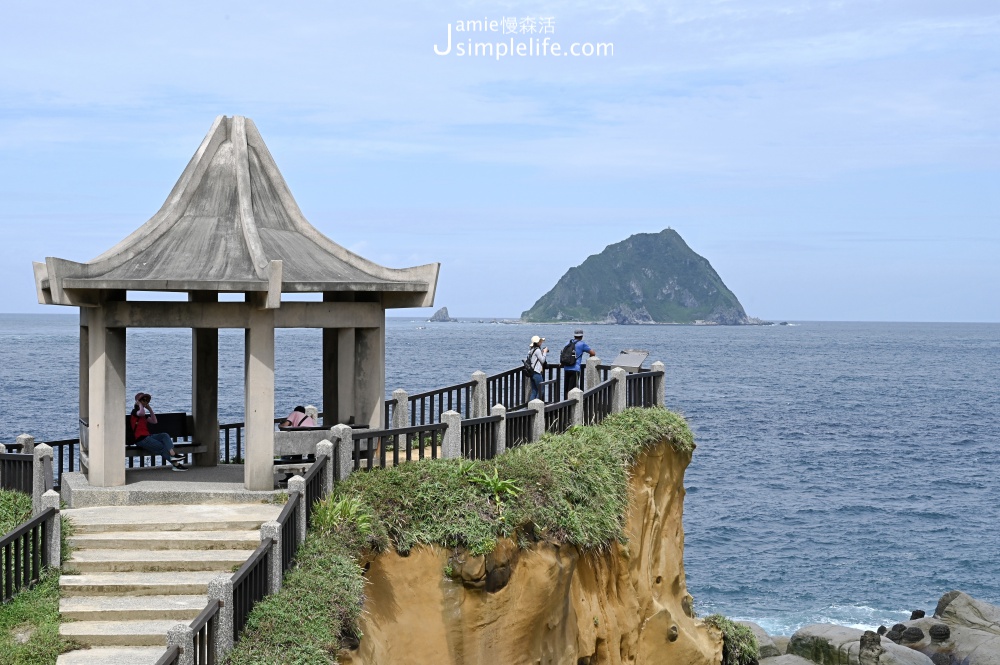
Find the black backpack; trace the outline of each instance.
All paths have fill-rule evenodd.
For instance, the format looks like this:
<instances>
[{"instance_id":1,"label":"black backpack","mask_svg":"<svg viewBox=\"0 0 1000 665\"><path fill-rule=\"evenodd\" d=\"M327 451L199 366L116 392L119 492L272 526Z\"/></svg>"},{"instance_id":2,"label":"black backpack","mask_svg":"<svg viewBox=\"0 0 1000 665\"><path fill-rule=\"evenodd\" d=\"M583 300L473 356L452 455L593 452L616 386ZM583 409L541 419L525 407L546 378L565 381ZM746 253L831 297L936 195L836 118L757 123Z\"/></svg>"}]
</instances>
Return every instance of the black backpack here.
<instances>
[{"instance_id":1,"label":"black backpack","mask_svg":"<svg viewBox=\"0 0 1000 665\"><path fill-rule=\"evenodd\" d=\"M534 348L532 348L528 355L522 362L523 366L522 367L523 372L526 377L532 377L534 373L532 361L532 357L534 352Z\"/></svg>"},{"instance_id":2,"label":"black backpack","mask_svg":"<svg viewBox=\"0 0 1000 665\"><path fill-rule=\"evenodd\" d=\"M577 358L576 349L577 339L571 339L567 345L563 347L560 353L560 364L564 367L574 367L577 363Z\"/></svg>"}]
</instances>

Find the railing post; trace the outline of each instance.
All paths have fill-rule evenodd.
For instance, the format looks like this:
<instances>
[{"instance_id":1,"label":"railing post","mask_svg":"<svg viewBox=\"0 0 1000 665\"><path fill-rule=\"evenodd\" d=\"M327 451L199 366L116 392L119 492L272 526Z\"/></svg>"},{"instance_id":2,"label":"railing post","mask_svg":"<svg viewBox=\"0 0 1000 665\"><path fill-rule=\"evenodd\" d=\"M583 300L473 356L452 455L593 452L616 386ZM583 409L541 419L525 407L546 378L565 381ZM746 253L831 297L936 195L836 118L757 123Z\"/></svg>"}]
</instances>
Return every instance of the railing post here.
<instances>
[{"instance_id":1,"label":"railing post","mask_svg":"<svg viewBox=\"0 0 1000 665\"><path fill-rule=\"evenodd\" d=\"M45 491L44 464L43 460L47 457L51 465L52 455L52 451L51 447L45 444L38 444L37 446L33 445L32 486L32 514L38 514L42 509L42 496Z\"/></svg>"},{"instance_id":2,"label":"railing post","mask_svg":"<svg viewBox=\"0 0 1000 665\"><path fill-rule=\"evenodd\" d=\"M16 437L16 443L22 445L19 452L22 454L33 454L35 443L35 439L33 436L26 434L22 434Z\"/></svg>"},{"instance_id":3,"label":"railing post","mask_svg":"<svg viewBox=\"0 0 1000 665\"><path fill-rule=\"evenodd\" d=\"M584 425L584 414L583 397L584 391L578 388L575 388L569 391L568 399L573 400L575 398L576 402L572 412L572 425Z\"/></svg>"},{"instance_id":4,"label":"railing post","mask_svg":"<svg viewBox=\"0 0 1000 665\"><path fill-rule=\"evenodd\" d=\"M461 447L461 415L454 411L450 410L445 412L441 416L441 422L447 424L447 428L444 433L441 450L441 457L445 459L452 458L459 458L462 456Z\"/></svg>"},{"instance_id":5,"label":"railing post","mask_svg":"<svg viewBox=\"0 0 1000 665\"><path fill-rule=\"evenodd\" d=\"M262 524L260 528L260 540L262 544L269 541L272 543L269 560L268 583L267 596L280 591L282 582L282 547L281 524L276 521L270 521Z\"/></svg>"},{"instance_id":6,"label":"railing post","mask_svg":"<svg viewBox=\"0 0 1000 665\"><path fill-rule=\"evenodd\" d=\"M612 413L618 413L624 411L627 405L627 391L626 378L627 374L625 370L620 368L613 368L610 373L610 377L617 379L612 390Z\"/></svg>"},{"instance_id":7,"label":"railing post","mask_svg":"<svg viewBox=\"0 0 1000 665\"><path fill-rule=\"evenodd\" d=\"M664 375L654 378L654 387L655 405L661 407L665 407L665 364L659 360L651 364L652 372L664 372Z\"/></svg>"},{"instance_id":8,"label":"railing post","mask_svg":"<svg viewBox=\"0 0 1000 665\"><path fill-rule=\"evenodd\" d=\"M350 426L343 424L339 424L331 428L331 435L333 440L339 442L339 476L336 480L341 481L347 478L353 471L353 452L354 448L352 434L353 432Z\"/></svg>"},{"instance_id":9,"label":"railing post","mask_svg":"<svg viewBox=\"0 0 1000 665\"><path fill-rule=\"evenodd\" d=\"M178 623L169 629L167 635L167 647L177 645L180 649L180 654L177 661L178 665L194 665L194 632L190 625L182 623Z\"/></svg>"},{"instance_id":10,"label":"railing post","mask_svg":"<svg viewBox=\"0 0 1000 665\"><path fill-rule=\"evenodd\" d=\"M506 449L506 408L501 404L496 404L490 409L490 416L500 416L501 420L495 424L494 434L495 436L495 455L500 455L504 453Z\"/></svg>"},{"instance_id":11,"label":"railing post","mask_svg":"<svg viewBox=\"0 0 1000 665\"><path fill-rule=\"evenodd\" d=\"M597 356L589 356L584 367L584 380L582 388L585 389L590 389L596 386L601 382L599 373L597 368L601 361Z\"/></svg>"},{"instance_id":12,"label":"railing post","mask_svg":"<svg viewBox=\"0 0 1000 665\"><path fill-rule=\"evenodd\" d=\"M409 396L406 390L401 388L393 391L393 399L397 400L393 410L392 423L386 423L386 427L396 429L404 428L410 426L409 413Z\"/></svg>"},{"instance_id":13,"label":"railing post","mask_svg":"<svg viewBox=\"0 0 1000 665\"><path fill-rule=\"evenodd\" d=\"M49 490L42 495L40 502L42 511L53 508L57 511L47 528L47 542L43 544L47 552L48 565L52 568L57 569L61 567L61 519L59 511L60 509L60 495L53 490Z\"/></svg>"},{"instance_id":14,"label":"railing post","mask_svg":"<svg viewBox=\"0 0 1000 665\"><path fill-rule=\"evenodd\" d=\"M320 471L321 476L322 494L320 498L324 498L328 496L332 493L334 480L334 466L336 462L334 458L334 444L329 441L325 440L316 445L316 458L323 456L327 456L327 462L324 469Z\"/></svg>"},{"instance_id":15,"label":"railing post","mask_svg":"<svg viewBox=\"0 0 1000 665\"><path fill-rule=\"evenodd\" d=\"M218 619L216 634L216 654L219 661L223 661L225 657L232 649L234 645L233 584L231 575L219 575L209 582L207 594L209 601L220 600L220 608L217 615Z\"/></svg>"},{"instance_id":16,"label":"railing post","mask_svg":"<svg viewBox=\"0 0 1000 665\"><path fill-rule=\"evenodd\" d=\"M305 539L308 526L307 522L306 487L304 478L297 475L288 480L288 492L290 496L293 493L299 493L299 500L297 508L298 518L297 542L296 547L302 543Z\"/></svg>"},{"instance_id":17,"label":"railing post","mask_svg":"<svg viewBox=\"0 0 1000 665\"><path fill-rule=\"evenodd\" d=\"M538 441L545 432L545 412L544 414L545 404L543 400L537 398L528 402L528 408L535 411L535 416L533 420L532 436L531 441Z\"/></svg>"},{"instance_id":18,"label":"railing post","mask_svg":"<svg viewBox=\"0 0 1000 665\"><path fill-rule=\"evenodd\" d=\"M482 371L475 371L471 377L472 381L476 383L471 387L471 418L481 418L487 415L489 408L487 404L487 375Z\"/></svg>"}]
</instances>

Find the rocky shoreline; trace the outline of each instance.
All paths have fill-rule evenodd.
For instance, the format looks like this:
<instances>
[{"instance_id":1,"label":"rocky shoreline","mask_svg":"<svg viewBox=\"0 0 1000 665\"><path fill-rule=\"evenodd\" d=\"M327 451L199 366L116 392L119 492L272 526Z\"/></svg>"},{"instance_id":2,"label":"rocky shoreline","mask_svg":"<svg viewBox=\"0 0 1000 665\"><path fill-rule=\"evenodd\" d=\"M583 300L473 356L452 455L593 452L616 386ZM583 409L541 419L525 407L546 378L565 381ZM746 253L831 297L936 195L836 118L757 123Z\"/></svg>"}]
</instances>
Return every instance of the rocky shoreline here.
<instances>
[{"instance_id":1,"label":"rocky shoreline","mask_svg":"<svg viewBox=\"0 0 1000 665\"><path fill-rule=\"evenodd\" d=\"M1000 665L1000 608L975 599L959 591L950 591L941 597L931 617L922 610L914 610L910 620L889 627L881 625L876 632L829 624L813 624L805 626L790 636L770 636L759 626L751 622L736 622L750 628L758 639L759 665Z\"/></svg>"}]
</instances>

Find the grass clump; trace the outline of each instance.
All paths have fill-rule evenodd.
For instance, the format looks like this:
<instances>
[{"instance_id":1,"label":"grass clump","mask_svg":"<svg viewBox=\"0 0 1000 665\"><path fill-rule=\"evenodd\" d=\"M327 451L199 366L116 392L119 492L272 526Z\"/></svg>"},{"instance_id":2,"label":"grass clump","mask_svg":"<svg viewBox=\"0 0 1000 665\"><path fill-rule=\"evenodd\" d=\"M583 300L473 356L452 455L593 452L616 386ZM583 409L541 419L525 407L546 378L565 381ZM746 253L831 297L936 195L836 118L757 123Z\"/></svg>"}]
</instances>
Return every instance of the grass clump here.
<instances>
[{"instance_id":1,"label":"grass clump","mask_svg":"<svg viewBox=\"0 0 1000 665\"><path fill-rule=\"evenodd\" d=\"M723 635L723 642L722 665L756 665L759 657L759 647L756 637L750 628L735 623L728 618L720 614L713 614L704 618L705 623L720 630Z\"/></svg>"},{"instance_id":2,"label":"grass clump","mask_svg":"<svg viewBox=\"0 0 1000 665\"><path fill-rule=\"evenodd\" d=\"M6 534L27 520L31 517L32 503L31 495L16 491L0 490L0 535Z\"/></svg>"}]
</instances>

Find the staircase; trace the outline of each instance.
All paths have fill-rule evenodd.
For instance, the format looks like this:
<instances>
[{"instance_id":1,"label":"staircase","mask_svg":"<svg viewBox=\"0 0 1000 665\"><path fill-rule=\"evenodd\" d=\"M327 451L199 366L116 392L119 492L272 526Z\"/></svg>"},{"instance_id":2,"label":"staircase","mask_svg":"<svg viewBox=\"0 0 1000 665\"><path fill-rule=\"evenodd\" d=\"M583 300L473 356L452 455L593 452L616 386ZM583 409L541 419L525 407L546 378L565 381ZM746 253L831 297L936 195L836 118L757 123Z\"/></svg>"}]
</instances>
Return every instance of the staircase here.
<instances>
[{"instance_id":1,"label":"staircase","mask_svg":"<svg viewBox=\"0 0 1000 665\"><path fill-rule=\"evenodd\" d=\"M189 623L207 606L207 585L213 577L234 572L260 543L259 528L264 522L276 519L283 506L270 504L215 504L207 505L172 505L118 506L64 510L62 514L73 523L72 556L64 563L60 583L61 635L85 647L60 656L56 665L153 665L165 651L167 631L177 623Z\"/></svg>"}]
</instances>

